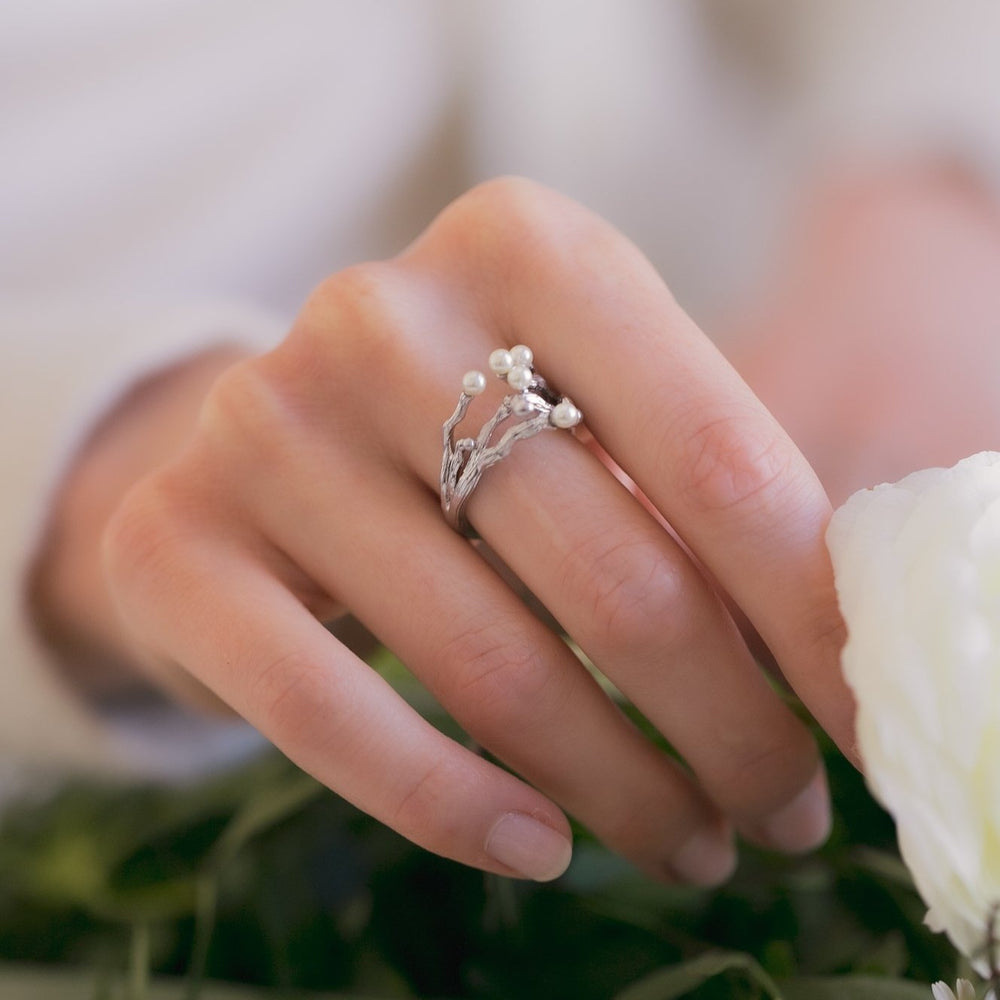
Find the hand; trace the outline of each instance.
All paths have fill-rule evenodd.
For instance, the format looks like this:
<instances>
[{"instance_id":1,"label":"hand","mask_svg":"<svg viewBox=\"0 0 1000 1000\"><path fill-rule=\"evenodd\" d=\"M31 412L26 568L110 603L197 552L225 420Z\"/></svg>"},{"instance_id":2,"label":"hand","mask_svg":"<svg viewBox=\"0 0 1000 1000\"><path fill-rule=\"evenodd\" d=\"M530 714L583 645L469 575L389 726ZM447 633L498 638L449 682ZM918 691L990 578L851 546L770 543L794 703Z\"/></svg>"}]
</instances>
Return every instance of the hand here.
<instances>
[{"instance_id":1,"label":"hand","mask_svg":"<svg viewBox=\"0 0 1000 1000\"><path fill-rule=\"evenodd\" d=\"M643 257L611 227L555 193L517 180L492 182L457 200L401 257L335 274L314 293L286 340L270 354L231 365L208 392L193 440L180 456L144 478L117 507L105 536L106 580L137 651L166 678L191 675L251 722L303 768L369 813L430 850L489 871L545 879L559 874L570 857L566 810L653 876L711 884L726 878L733 864L732 826L756 842L787 850L808 849L824 837L829 819L824 780L815 743L759 671L725 603L738 607L765 640L787 678L835 738L850 746L852 705L837 669L842 632L823 537L831 508L819 483L790 440L678 306ZM593 452L564 432L540 434L489 471L468 505L469 520L510 569L682 754L690 772L657 750L624 718L558 636L542 624L469 542L445 525L439 506L440 428L455 406L465 370L483 368L492 349L523 342L534 348L537 370L581 407L590 430L639 487L671 530L620 484ZM524 777L523 781L437 733L319 623L347 608L397 652L471 735Z\"/></svg>"}]
</instances>

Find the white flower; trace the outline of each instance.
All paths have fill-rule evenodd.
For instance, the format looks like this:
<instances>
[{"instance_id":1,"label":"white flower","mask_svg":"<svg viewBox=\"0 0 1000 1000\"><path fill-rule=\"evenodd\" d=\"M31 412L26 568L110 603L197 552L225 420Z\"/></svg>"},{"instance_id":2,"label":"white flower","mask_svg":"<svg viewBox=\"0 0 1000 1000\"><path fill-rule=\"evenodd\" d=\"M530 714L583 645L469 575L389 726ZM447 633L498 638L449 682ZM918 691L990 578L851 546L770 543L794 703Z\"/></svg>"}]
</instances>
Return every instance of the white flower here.
<instances>
[{"instance_id":1,"label":"white flower","mask_svg":"<svg viewBox=\"0 0 1000 1000\"><path fill-rule=\"evenodd\" d=\"M900 482L857 493L835 514L828 533L839 598L850 636L843 652L843 668L858 701L858 742L869 786L896 820L901 852L928 907L927 924L942 932L983 972L986 938L1000 899L1000 453L987 452L970 457L949 470L935 469L913 474Z\"/></svg>"},{"instance_id":2,"label":"white flower","mask_svg":"<svg viewBox=\"0 0 1000 1000\"><path fill-rule=\"evenodd\" d=\"M976 1000L976 996L974 988L971 982L965 979L958 979L956 986L956 991L954 992L943 982L938 982L932 985L933 1000Z\"/></svg>"}]
</instances>

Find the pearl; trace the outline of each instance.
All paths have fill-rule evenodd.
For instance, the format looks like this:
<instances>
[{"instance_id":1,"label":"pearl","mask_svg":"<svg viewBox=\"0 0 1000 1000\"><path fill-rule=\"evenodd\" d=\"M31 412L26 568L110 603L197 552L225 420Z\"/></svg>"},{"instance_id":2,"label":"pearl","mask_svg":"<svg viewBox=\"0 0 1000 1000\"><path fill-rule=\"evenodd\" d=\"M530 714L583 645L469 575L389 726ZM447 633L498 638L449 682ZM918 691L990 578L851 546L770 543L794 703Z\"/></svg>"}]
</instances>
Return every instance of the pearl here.
<instances>
[{"instance_id":1,"label":"pearl","mask_svg":"<svg viewBox=\"0 0 1000 1000\"><path fill-rule=\"evenodd\" d=\"M566 399L562 399L552 410L550 414L550 420L553 425L558 428L566 429L574 427L582 421L582 413L573 403Z\"/></svg>"},{"instance_id":2,"label":"pearl","mask_svg":"<svg viewBox=\"0 0 1000 1000\"><path fill-rule=\"evenodd\" d=\"M532 350L528 347L524 345L516 345L509 352L514 365L519 365L531 368L533 364L534 358Z\"/></svg>"},{"instance_id":3,"label":"pearl","mask_svg":"<svg viewBox=\"0 0 1000 1000\"><path fill-rule=\"evenodd\" d=\"M497 349L490 354L489 361L489 367L496 375L501 376L506 375L514 365L514 363L511 352L504 349Z\"/></svg>"},{"instance_id":4,"label":"pearl","mask_svg":"<svg viewBox=\"0 0 1000 1000\"><path fill-rule=\"evenodd\" d=\"M529 366L515 364L507 374L506 379L509 385L514 389L518 391L522 391L528 389L532 381L532 372Z\"/></svg>"},{"instance_id":5,"label":"pearl","mask_svg":"<svg viewBox=\"0 0 1000 1000\"><path fill-rule=\"evenodd\" d=\"M512 413L516 416L521 417L527 416L534 411L535 406L529 399L524 396L518 396L513 399L511 406Z\"/></svg>"},{"instance_id":6,"label":"pearl","mask_svg":"<svg viewBox=\"0 0 1000 1000\"><path fill-rule=\"evenodd\" d=\"M462 383L464 393L469 396L476 396L482 394L485 390L487 384L485 375L481 372L473 370L466 373L463 377Z\"/></svg>"}]
</instances>

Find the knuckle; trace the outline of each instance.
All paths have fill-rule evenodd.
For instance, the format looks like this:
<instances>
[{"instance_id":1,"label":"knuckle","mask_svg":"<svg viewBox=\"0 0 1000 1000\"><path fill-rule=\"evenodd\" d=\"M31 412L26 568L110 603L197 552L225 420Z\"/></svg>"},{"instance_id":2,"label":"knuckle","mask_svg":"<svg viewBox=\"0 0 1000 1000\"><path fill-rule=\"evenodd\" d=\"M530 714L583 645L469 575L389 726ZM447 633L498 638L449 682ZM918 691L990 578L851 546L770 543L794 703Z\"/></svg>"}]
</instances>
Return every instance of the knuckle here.
<instances>
[{"instance_id":1,"label":"knuckle","mask_svg":"<svg viewBox=\"0 0 1000 1000\"><path fill-rule=\"evenodd\" d=\"M223 373L206 395L199 418L198 437L182 468L193 488L216 488L211 504L224 503L242 511L261 510L261 505L274 495L268 488L272 482L285 482L301 474L302 466L321 434L329 451L339 439L331 440L324 423L329 421L327 406L311 384L313 374L302 375L287 364L279 350L240 362ZM262 469L272 470L272 476L262 477Z\"/></svg>"},{"instance_id":2,"label":"knuckle","mask_svg":"<svg viewBox=\"0 0 1000 1000\"><path fill-rule=\"evenodd\" d=\"M323 698L318 697L314 666L298 649L291 649L269 659L259 666L248 679L247 691L248 715L258 720L271 739L280 745L286 736L302 732L323 702Z\"/></svg>"},{"instance_id":3,"label":"knuckle","mask_svg":"<svg viewBox=\"0 0 1000 1000\"><path fill-rule=\"evenodd\" d=\"M245 703L242 713L279 747L286 748L307 745L329 757L362 756L365 738L355 723L357 714L353 708L356 702L349 673L325 668L302 648L290 647L274 654L258 664L245 664L246 678L243 682Z\"/></svg>"},{"instance_id":4,"label":"knuckle","mask_svg":"<svg viewBox=\"0 0 1000 1000\"><path fill-rule=\"evenodd\" d=\"M847 639L847 628L835 592L821 603L810 621L808 634L821 662L839 662L840 656Z\"/></svg>"},{"instance_id":5,"label":"knuckle","mask_svg":"<svg viewBox=\"0 0 1000 1000\"><path fill-rule=\"evenodd\" d=\"M488 276L503 286L528 270L549 272L554 262L566 257L563 247L568 221L578 217L583 211L566 199L540 184L520 177L501 177L480 184L460 197L441 215L435 233L443 238L451 256L460 262L472 263L481 282Z\"/></svg>"},{"instance_id":6,"label":"knuckle","mask_svg":"<svg viewBox=\"0 0 1000 1000\"><path fill-rule=\"evenodd\" d=\"M792 466L792 453L789 445L754 412L721 415L701 424L692 434L687 435L680 457L679 480L685 493L694 506L704 511L724 511L760 499L783 483Z\"/></svg>"},{"instance_id":7,"label":"knuckle","mask_svg":"<svg viewBox=\"0 0 1000 1000\"><path fill-rule=\"evenodd\" d=\"M714 796L737 818L749 818L765 815L787 802L790 793L804 787L816 768L816 751L812 739L801 725L791 717L766 729L759 727L755 732L745 734L745 738L728 741L726 748L727 769L719 779L719 787L713 789Z\"/></svg>"},{"instance_id":8,"label":"knuckle","mask_svg":"<svg viewBox=\"0 0 1000 1000\"><path fill-rule=\"evenodd\" d=\"M411 292L400 268L392 262L366 262L343 270L328 277L313 291L299 315L289 340L303 345L314 369L316 358L327 359L327 364L323 366L323 380L329 390L330 378L339 386L350 381L358 371L379 371L396 356L400 339L412 325L417 299Z\"/></svg>"},{"instance_id":9,"label":"knuckle","mask_svg":"<svg viewBox=\"0 0 1000 1000\"><path fill-rule=\"evenodd\" d=\"M429 271L447 276L446 285L501 329L518 329L517 302L524 297L535 299L543 294L553 304L559 297L575 295L584 284L595 304L620 300L623 284L635 295L644 295L655 286L658 297L666 288L637 248L610 223L568 197L537 182L518 176L504 176L478 184L454 201L440 214L425 235L401 256L406 261L420 261Z\"/></svg>"},{"instance_id":10,"label":"knuckle","mask_svg":"<svg viewBox=\"0 0 1000 1000\"><path fill-rule=\"evenodd\" d=\"M685 613L687 599L681 571L658 544L646 537L620 536L611 540L601 535L572 560L578 567L581 554L585 571L578 569L572 572L589 589L582 599L591 610L590 619L599 630L602 643L616 649L636 651L662 647L673 639L677 641L688 617Z\"/></svg>"},{"instance_id":11,"label":"knuckle","mask_svg":"<svg viewBox=\"0 0 1000 1000\"><path fill-rule=\"evenodd\" d=\"M252 450L256 460L261 450L281 452L279 444L274 440L289 418L295 394L284 386L280 372L264 357L241 361L222 373L206 395L201 411L200 426L208 441L218 441L222 446L221 453L232 459Z\"/></svg>"},{"instance_id":12,"label":"knuckle","mask_svg":"<svg viewBox=\"0 0 1000 1000\"><path fill-rule=\"evenodd\" d=\"M102 559L105 570L114 588L122 593L141 593L153 582L163 577L177 556L179 540L186 537L191 529L177 504L159 480L153 478L140 482L128 492L107 522L101 539Z\"/></svg>"},{"instance_id":13,"label":"knuckle","mask_svg":"<svg viewBox=\"0 0 1000 1000\"><path fill-rule=\"evenodd\" d=\"M390 300L393 282L394 266L388 261L365 261L345 268L329 275L318 284L307 299L303 311L306 317L322 327L328 319L341 316L345 311L356 311L358 316L380 315L384 302Z\"/></svg>"},{"instance_id":14,"label":"knuckle","mask_svg":"<svg viewBox=\"0 0 1000 1000\"><path fill-rule=\"evenodd\" d=\"M461 783L449 758L440 758L430 763L409 786L401 790L401 796L388 820L388 825L399 831L419 831L425 841L429 837L448 843L455 839L456 828L462 824L455 810L450 807L455 798L455 790Z\"/></svg>"},{"instance_id":15,"label":"knuckle","mask_svg":"<svg viewBox=\"0 0 1000 1000\"><path fill-rule=\"evenodd\" d=\"M450 666L448 688L442 695L461 717L473 735L487 743L497 736L509 736L529 725L532 718L550 715L552 674L542 652L527 638L489 622L484 625L473 625L454 635L443 651L443 661Z\"/></svg>"},{"instance_id":16,"label":"knuckle","mask_svg":"<svg viewBox=\"0 0 1000 1000\"><path fill-rule=\"evenodd\" d=\"M209 390L206 396L206 401L210 408L214 409L225 415L238 415L255 412L259 407L260 401L267 398L268 394L265 390L268 382L263 373L260 359L254 358L238 362L221 373Z\"/></svg>"},{"instance_id":17,"label":"knuckle","mask_svg":"<svg viewBox=\"0 0 1000 1000\"><path fill-rule=\"evenodd\" d=\"M460 197L444 215L444 230L463 259L473 262L480 276L489 275L501 292L519 283L546 288L551 296L571 277L575 286L584 279L595 298L620 296L622 283L626 281L634 293L638 293L637 276L652 277L659 291L662 283L638 249L613 225L570 198L535 181L515 176L505 176L482 183Z\"/></svg>"},{"instance_id":18,"label":"knuckle","mask_svg":"<svg viewBox=\"0 0 1000 1000\"><path fill-rule=\"evenodd\" d=\"M544 221L556 196L554 192L537 182L519 176L503 176L486 181L475 186L455 201L452 207L461 224L461 228L466 229L470 222L488 226L506 224L518 229L533 229Z\"/></svg>"}]
</instances>

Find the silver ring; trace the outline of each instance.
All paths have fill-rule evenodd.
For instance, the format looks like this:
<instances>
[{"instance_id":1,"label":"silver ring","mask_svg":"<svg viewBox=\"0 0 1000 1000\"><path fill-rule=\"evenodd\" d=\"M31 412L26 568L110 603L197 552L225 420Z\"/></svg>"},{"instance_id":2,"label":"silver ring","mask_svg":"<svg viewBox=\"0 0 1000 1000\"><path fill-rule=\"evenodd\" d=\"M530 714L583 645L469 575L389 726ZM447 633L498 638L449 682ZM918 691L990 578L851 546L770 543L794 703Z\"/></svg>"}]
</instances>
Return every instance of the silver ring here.
<instances>
[{"instance_id":1,"label":"silver ring","mask_svg":"<svg viewBox=\"0 0 1000 1000\"><path fill-rule=\"evenodd\" d=\"M550 429L571 429L582 421L582 413L569 398L555 394L533 370L533 352L522 344L509 349L497 349L489 357L489 369L513 391L506 395L491 418L481 428L476 438L454 438L454 430L464 417L473 398L486 391L487 376L479 371L468 371L462 379L462 392L454 413L443 425L443 452L440 481L441 507L449 525L466 535L474 534L465 517L465 507L485 471L508 455L516 442ZM502 426L509 421L513 422L503 431Z\"/></svg>"}]
</instances>

